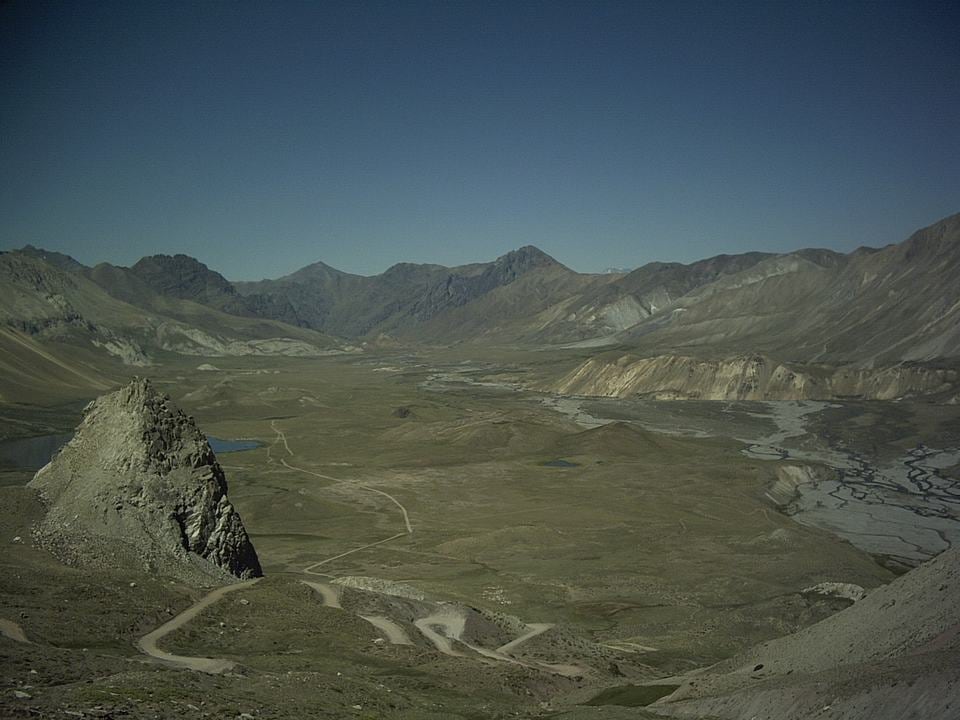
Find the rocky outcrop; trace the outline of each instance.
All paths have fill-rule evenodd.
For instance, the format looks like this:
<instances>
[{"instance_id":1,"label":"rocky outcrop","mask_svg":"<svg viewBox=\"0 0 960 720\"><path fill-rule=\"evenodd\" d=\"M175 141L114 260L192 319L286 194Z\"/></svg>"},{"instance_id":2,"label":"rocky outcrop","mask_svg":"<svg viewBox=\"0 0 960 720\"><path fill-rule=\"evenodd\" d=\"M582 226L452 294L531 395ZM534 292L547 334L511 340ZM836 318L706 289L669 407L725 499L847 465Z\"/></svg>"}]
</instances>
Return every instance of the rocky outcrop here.
<instances>
[{"instance_id":1,"label":"rocky outcrop","mask_svg":"<svg viewBox=\"0 0 960 720\"><path fill-rule=\"evenodd\" d=\"M222 470L208 442L195 423L145 379L136 379L130 384L89 404L74 438L28 484L40 492L48 512L36 529L37 539L68 564L102 566L131 564L193 582L261 576L260 564L241 519L227 497L227 484Z\"/></svg>"},{"instance_id":2,"label":"rocky outcrop","mask_svg":"<svg viewBox=\"0 0 960 720\"><path fill-rule=\"evenodd\" d=\"M563 378L545 388L553 392L570 395L621 397L638 395L660 400L694 399L703 400L803 400L866 399L890 400L914 396L926 396L953 392L960 384L960 373L955 369L930 367L906 363L884 368L835 368L781 363L765 355L736 356L718 360L708 360L679 355L640 357L629 355L604 355L589 359Z\"/></svg>"},{"instance_id":3,"label":"rocky outcrop","mask_svg":"<svg viewBox=\"0 0 960 720\"><path fill-rule=\"evenodd\" d=\"M774 481L766 491L766 495L777 508L789 514L793 514L791 506L799 496L799 488L804 485L814 485L824 480L833 479L836 472L826 466L782 464L777 466Z\"/></svg>"},{"instance_id":4,"label":"rocky outcrop","mask_svg":"<svg viewBox=\"0 0 960 720\"><path fill-rule=\"evenodd\" d=\"M847 600L854 602L862 600L867 594L864 588L858 584L839 582L823 582L807 588L802 591L802 595L817 595Z\"/></svg>"}]
</instances>

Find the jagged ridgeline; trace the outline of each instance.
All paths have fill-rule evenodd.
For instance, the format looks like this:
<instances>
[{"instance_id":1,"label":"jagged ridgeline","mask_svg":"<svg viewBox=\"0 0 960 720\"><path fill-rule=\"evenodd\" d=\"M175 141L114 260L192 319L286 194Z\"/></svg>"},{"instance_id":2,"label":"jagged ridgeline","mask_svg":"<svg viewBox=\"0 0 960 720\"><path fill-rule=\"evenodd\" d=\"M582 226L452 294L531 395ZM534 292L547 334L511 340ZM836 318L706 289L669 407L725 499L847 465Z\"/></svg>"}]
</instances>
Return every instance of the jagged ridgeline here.
<instances>
[{"instance_id":1,"label":"jagged ridgeline","mask_svg":"<svg viewBox=\"0 0 960 720\"><path fill-rule=\"evenodd\" d=\"M128 385L89 404L73 439L28 484L40 492L48 511L36 530L38 540L68 564L100 566L133 565L193 582L261 576L259 560L240 517L227 498L227 481L214 453L197 424L145 379L136 379Z\"/></svg>"}]
</instances>

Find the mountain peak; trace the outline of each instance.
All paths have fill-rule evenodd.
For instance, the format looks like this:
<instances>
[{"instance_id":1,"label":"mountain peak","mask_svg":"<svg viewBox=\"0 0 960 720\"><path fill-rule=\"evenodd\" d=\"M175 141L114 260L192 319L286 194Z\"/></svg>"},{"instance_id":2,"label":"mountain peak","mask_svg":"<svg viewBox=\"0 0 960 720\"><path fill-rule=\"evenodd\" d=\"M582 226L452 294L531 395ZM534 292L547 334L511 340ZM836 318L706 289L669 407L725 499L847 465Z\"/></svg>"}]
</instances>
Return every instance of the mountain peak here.
<instances>
[{"instance_id":1,"label":"mountain peak","mask_svg":"<svg viewBox=\"0 0 960 720\"><path fill-rule=\"evenodd\" d=\"M222 304L225 298L232 299L237 294L233 285L223 276L195 258L184 254L169 255L159 254L142 258L130 268L131 272L142 280L155 291L161 294L208 304Z\"/></svg>"},{"instance_id":2,"label":"mountain peak","mask_svg":"<svg viewBox=\"0 0 960 720\"><path fill-rule=\"evenodd\" d=\"M59 269L71 272L76 272L84 269L84 265L72 257L68 255L54 251L50 251L28 244L18 250L19 253L26 256L37 258Z\"/></svg>"},{"instance_id":3,"label":"mountain peak","mask_svg":"<svg viewBox=\"0 0 960 720\"><path fill-rule=\"evenodd\" d=\"M516 277L535 269L556 268L566 268L562 264L549 255L533 245L526 245L501 256L494 261L493 267L497 268L498 274Z\"/></svg>"},{"instance_id":4,"label":"mountain peak","mask_svg":"<svg viewBox=\"0 0 960 720\"><path fill-rule=\"evenodd\" d=\"M955 258L960 246L960 212L946 217L928 226L917 231L901 244L904 261L915 262L925 259L941 261L945 254Z\"/></svg>"},{"instance_id":5,"label":"mountain peak","mask_svg":"<svg viewBox=\"0 0 960 720\"><path fill-rule=\"evenodd\" d=\"M557 260L534 245L526 245L509 252L499 258L498 261L510 258L516 261L520 261L540 265L562 265Z\"/></svg>"},{"instance_id":6,"label":"mountain peak","mask_svg":"<svg viewBox=\"0 0 960 720\"><path fill-rule=\"evenodd\" d=\"M165 254L157 254L143 257L133 266L133 270L151 268L175 269L181 271L189 269L200 272L207 272L220 275L214 271L210 270L208 266L197 259L191 256L182 253L178 253L173 255Z\"/></svg>"},{"instance_id":7,"label":"mountain peak","mask_svg":"<svg viewBox=\"0 0 960 720\"><path fill-rule=\"evenodd\" d=\"M334 280L339 278L354 277L351 273L344 272L322 261L316 261L289 274L280 278L280 280L290 282L301 283L313 281L319 279L328 280Z\"/></svg>"}]
</instances>

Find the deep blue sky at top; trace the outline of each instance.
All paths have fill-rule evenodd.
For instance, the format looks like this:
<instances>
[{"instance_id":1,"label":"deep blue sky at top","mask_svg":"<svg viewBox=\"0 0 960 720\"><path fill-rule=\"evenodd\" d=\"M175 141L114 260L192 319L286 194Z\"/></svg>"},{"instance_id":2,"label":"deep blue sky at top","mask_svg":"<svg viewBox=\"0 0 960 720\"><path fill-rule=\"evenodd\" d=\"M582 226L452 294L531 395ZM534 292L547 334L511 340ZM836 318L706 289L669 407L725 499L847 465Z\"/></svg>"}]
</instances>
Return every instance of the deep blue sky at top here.
<instances>
[{"instance_id":1,"label":"deep blue sky at top","mask_svg":"<svg viewBox=\"0 0 960 720\"><path fill-rule=\"evenodd\" d=\"M724 252L887 244L960 208L960 15L953 2L503 2L51 2L1 0L0 5L0 248L30 243L72 254L82 261L130 264L144 254L187 252L236 280L277 276L319 259L350 272L372 274L400 261L454 264L489 259L524 244L535 244L577 270L588 271L660 260L689 261Z\"/></svg>"}]
</instances>

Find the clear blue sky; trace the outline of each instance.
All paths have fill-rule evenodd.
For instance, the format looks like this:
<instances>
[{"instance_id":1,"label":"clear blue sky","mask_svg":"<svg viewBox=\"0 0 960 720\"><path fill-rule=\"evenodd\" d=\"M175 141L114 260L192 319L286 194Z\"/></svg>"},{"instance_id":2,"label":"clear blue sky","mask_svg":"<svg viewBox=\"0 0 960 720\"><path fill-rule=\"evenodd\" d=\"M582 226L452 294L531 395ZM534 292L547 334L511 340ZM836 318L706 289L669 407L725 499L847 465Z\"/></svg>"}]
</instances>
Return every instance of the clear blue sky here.
<instances>
[{"instance_id":1,"label":"clear blue sky","mask_svg":"<svg viewBox=\"0 0 960 720\"><path fill-rule=\"evenodd\" d=\"M32 244L69 253L84 262L132 263L144 254L186 252L237 280L277 276L319 259L347 271L372 274L400 261L456 263L490 259L520 245L534 244L579 271L639 265L652 260L688 261L723 252L887 244L960 208L960 13L956 2L697 2L249 2L0 0L0 248Z\"/></svg>"}]
</instances>

